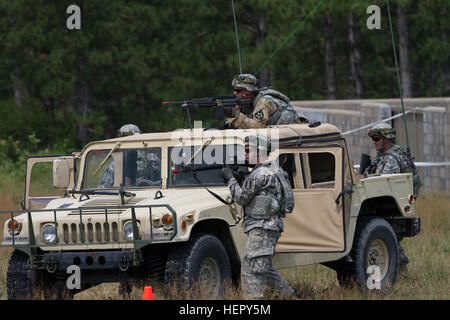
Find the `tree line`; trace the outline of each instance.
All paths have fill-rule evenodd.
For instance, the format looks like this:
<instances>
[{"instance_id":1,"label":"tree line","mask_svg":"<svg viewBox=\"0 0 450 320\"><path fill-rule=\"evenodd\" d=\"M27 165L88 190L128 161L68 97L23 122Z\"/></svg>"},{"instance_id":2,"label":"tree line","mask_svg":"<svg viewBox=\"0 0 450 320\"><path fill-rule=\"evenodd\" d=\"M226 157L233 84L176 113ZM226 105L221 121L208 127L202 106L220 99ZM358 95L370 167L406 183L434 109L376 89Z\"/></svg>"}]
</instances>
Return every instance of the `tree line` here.
<instances>
[{"instance_id":1,"label":"tree line","mask_svg":"<svg viewBox=\"0 0 450 320\"><path fill-rule=\"evenodd\" d=\"M175 106L161 105L162 101L231 94L231 78L240 71L231 1L179 0L126 1L58 1L0 0L0 140L26 141L31 134L44 147L57 144L78 148L91 140L114 137L118 128L125 123L135 123L146 132L172 130L183 126L183 111ZM243 72L254 73L267 62L257 75L263 84L283 92L293 100L390 98L399 96L386 2L382 0L325 1L310 15L320 0L234 0ZM400 66L402 91L405 97L427 97L448 95L450 85L449 66L448 15L449 3L445 0L391 0L390 5ZM81 30L67 29L67 6L75 4L81 8ZM375 4L381 8L380 29L367 29L367 7ZM308 19L268 63L267 60L299 24ZM212 113L202 112L199 117L212 117Z\"/></svg>"}]
</instances>

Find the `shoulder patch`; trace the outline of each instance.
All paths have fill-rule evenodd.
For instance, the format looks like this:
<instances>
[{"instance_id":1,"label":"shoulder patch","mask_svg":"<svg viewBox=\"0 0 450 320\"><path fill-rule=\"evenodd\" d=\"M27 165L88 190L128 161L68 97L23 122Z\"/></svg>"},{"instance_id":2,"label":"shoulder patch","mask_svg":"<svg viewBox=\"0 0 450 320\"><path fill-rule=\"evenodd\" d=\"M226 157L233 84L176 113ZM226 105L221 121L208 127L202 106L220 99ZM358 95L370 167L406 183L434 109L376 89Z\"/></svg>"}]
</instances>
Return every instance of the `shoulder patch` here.
<instances>
[{"instance_id":1,"label":"shoulder patch","mask_svg":"<svg viewBox=\"0 0 450 320\"><path fill-rule=\"evenodd\" d=\"M262 110L261 110L257 112L253 115L253 118L259 121L262 121L264 118L264 114Z\"/></svg>"}]
</instances>

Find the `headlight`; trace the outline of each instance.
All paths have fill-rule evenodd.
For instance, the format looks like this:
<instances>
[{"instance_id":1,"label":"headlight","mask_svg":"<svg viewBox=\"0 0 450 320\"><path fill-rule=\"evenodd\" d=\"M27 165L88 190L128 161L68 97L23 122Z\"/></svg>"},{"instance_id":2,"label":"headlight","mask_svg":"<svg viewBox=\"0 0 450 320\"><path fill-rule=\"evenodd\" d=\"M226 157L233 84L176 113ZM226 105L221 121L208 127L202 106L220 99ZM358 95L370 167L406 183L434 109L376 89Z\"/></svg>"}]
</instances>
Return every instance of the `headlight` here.
<instances>
[{"instance_id":1,"label":"headlight","mask_svg":"<svg viewBox=\"0 0 450 320\"><path fill-rule=\"evenodd\" d=\"M123 231L126 239L130 241L134 240L133 229L133 225L131 220L124 225Z\"/></svg>"},{"instance_id":2,"label":"headlight","mask_svg":"<svg viewBox=\"0 0 450 320\"><path fill-rule=\"evenodd\" d=\"M55 243L57 238L57 231L54 225L50 224L45 224L47 225L44 225L41 231L41 234L44 241L48 243Z\"/></svg>"}]
</instances>

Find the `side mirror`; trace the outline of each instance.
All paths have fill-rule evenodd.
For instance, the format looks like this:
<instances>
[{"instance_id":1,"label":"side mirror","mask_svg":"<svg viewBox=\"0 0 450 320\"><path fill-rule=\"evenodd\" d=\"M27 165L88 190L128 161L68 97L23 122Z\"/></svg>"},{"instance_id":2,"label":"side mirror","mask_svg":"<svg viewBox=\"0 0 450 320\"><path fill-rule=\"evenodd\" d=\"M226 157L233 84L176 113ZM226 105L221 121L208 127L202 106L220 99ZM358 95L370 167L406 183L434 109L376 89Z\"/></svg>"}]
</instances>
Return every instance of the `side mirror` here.
<instances>
[{"instance_id":1,"label":"side mirror","mask_svg":"<svg viewBox=\"0 0 450 320\"><path fill-rule=\"evenodd\" d=\"M53 186L58 189L66 189L69 187L70 183L69 165L69 161L65 159L59 159L53 161Z\"/></svg>"}]
</instances>

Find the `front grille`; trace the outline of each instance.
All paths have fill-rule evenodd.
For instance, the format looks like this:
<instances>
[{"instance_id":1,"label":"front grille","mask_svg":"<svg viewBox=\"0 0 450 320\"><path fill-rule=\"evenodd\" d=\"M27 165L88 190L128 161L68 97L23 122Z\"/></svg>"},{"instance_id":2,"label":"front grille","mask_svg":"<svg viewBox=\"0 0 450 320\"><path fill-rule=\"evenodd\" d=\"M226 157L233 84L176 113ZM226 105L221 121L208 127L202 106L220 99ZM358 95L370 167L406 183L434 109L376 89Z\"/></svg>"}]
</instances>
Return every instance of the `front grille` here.
<instances>
[{"instance_id":1,"label":"front grille","mask_svg":"<svg viewBox=\"0 0 450 320\"><path fill-rule=\"evenodd\" d=\"M65 223L62 226L62 231L63 235L62 239L65 244L85 244L98 243L119 242L119 228L117 222L107 223L103 223L98 222L94 223L88 222L90 223L73 223L69 224Z\"/></svg>"}]
</instances>

